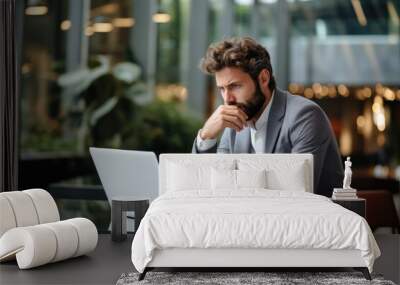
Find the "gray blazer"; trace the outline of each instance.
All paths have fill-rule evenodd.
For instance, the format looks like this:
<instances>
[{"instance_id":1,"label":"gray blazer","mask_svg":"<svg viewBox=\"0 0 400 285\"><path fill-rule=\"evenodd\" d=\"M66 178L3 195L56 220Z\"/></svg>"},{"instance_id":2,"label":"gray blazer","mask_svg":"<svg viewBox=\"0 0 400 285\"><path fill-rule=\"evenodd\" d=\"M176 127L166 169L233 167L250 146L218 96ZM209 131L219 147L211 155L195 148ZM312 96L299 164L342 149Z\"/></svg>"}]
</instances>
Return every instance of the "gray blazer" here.
<instances>
[{"instance_id":1,"label":"gray blazer","mask_svg":"<svg viewBox=\"0 0 400 285\"><path fill-rule=\"evenodd\" d=\"M276 89L268 120L265 153L312 153L314 158L314 193L330 197L334 187L341 187L343 179L343 169L340 155L338 149L337 143L327 116L324 112L317 104L312 101L302 97L293 95L288 92ZM252 153L250 134L250 128L244 128L241 132L237 133L234 129L226 128L223 133L221 138L219 144L202 153ZM197 148L197 144L195 139L192 151L194 153L201 153Z\"/></svg>"}]
</instances>

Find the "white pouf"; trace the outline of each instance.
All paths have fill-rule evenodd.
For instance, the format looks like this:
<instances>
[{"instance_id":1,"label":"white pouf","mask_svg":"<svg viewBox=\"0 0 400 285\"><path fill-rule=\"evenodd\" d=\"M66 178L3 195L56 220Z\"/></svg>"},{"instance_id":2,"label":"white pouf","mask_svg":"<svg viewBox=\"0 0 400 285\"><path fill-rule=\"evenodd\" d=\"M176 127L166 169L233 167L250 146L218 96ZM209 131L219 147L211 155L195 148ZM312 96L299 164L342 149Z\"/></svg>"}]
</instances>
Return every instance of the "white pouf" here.
<instances>
[{"instance_id":1,"label":"white pouf","mask_svg":"<svg viewBox=\"0 0 400 285\"><path fill-rule=\"evenodd\" d=\"M42 265L51 262L57 249L57 242L53 233L50 229L39 225L34 226L14 228L6 232L0 239L0 258L6 256L8 261L13 255L16 255L17 262L20 269L26 269Z\"/></svg>"},{"instance_id":2,"label":"white pouf","mask_svg":"<svg viewBox=\"0 0 400 285\"><path fill-rule=\"evenodd\" d=\"M79 241L77 250L74 257L82 255L95 249L98 241L98 233L96 228L94 224L90 220L83 218L76 218L64 221L70 223L74 227L78 234Z\"/></svg>"},{"instance_id":3,"label":"white pouf","mask_svg":"<svg viewBox=\"0 0 400 285\"><path fill-rule=\"evenodd\" d=\"M78 249L78 242L79 240L77 231L71 227L71 224L66 221L44 224L43 226L48 228L52 231L55 236L57 243L57 248L56 253L51 262L55 262L69 258L74 256Z\"/></svg>"},{"instance_id":4,"label":"white pouf","mask_svg":"<svg viewBox=\"0 0 400 285\"><path fill-rule=\"evenodd\" d=\"M48 192L42 189L29 189L31 190L7 192L0 193L0 262L9 260L16 259L20 269L26 269L86 254L95 249L98 241L98 233L96 227L90 220L83 218L77 218L61 221L55 201Z\"/></svg>"},{"instance_id":5,"label":"white pouf","mask_svg":"<svg viewBox=\"0 0 400 285\"><path fill-rule=\"evenodd\" d=\"M17 227L15 218L10 202L4 196L0 195L0 237L6 232L11 229Z\"/></svg>"},{"instance_id":6,"label":"white pouf","mask_svg":"<svg viewBox=\"0 0 400 285\"><path fill-rule=\"evenodd\" d=\"M35 207L32 200L29 195L23 192L19 191L14 191L10 192L4 192L0 194L7 199L11 206L13 212L17 227L31 226L39 223L38 218Z\"/></svg>"},{"instance_id":7,"label":"white pouf","mask_svg":"<svg viewBox=\"0 0 400 285\"><path fill-rule=\"evenodd\" d=\"M36 211L39 220L39 224L41 224L59 221L60 219L59 213L55 202L51 195L46 191L42 189L29 189L22 192L29 195L33 202L35 206Z\"/></svg>"}]
</instances>

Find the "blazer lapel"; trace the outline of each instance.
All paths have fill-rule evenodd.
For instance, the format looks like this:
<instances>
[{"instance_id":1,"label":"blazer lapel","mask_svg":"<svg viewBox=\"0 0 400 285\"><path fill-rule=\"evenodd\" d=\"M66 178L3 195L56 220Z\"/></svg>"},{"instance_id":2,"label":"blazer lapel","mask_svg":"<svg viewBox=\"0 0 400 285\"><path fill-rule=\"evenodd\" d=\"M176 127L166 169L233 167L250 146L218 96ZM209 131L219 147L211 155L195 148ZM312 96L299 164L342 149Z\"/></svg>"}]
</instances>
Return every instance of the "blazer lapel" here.
<instances>
[{"instance_id":1,"label":"blazer lapel","mask_svg":"<svg viewBox=\"0 0 400 285\"><path fill-rule=\"evenodd\" d=\"M273 101L270 112L267 125L266 139L266 143L265 152L268 153L273 153L276 143L282 125L284 114L285 116L287 96L285 92L277 88L276 87Z\"/></svg>"}]
</instances>

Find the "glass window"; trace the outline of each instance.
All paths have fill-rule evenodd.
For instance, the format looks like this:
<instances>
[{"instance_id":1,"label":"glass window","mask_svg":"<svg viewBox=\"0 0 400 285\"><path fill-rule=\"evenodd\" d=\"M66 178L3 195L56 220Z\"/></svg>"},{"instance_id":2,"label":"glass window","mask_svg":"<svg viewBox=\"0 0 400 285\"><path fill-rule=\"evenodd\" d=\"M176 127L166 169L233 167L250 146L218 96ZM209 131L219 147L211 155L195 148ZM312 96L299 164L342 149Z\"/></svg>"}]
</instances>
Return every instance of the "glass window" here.
<instances>
[{"instance_id":1,"label":"glass window","mask_svg":"<svg viewBox=\"0 0 400 285\"><path fill-rule=\"evenodd\" d=\"M290 53L290 81L289 90L314 100L324 108L330 119L339 142L340 150L343 156L352 155L358 164L376 164L388 165L400 160L400 155L398 130L400 120L394 114L399 112L400 88L400 33L398 12L400 8L398 1L361 1L357 0L347 1L290 1L291 24Z\"/></svg>"},{"instance_id":2,"label":"glass window","mask_svg":"<svg viewBox=\"0 0 400 285\"><path fill-rule=\"evenodd\" d=\"M100 183L88 151L90 146L154 151L157 155L163 152L190 152L194 138L200 126L199 120L192 116L185 104L188 94L183 80L187 66L188 33L190 1L184 0L141 1L121 0L109 2L101 0L49 1L26 1L22 75L20 154L20 184L21 188L41 187L55 191L70 189L76 196L76 202L57 199L63 217L75 216L79 212L83 216L91 217L102 230L108 228L109 208L107 201L81 201L79 189L84 193L87 189Z\"/></svg>"},{"instance_id":3,"label":"glass window","mask_svg":"<svg viewBox=\"0 0 400 285\"><path fill-rule=\"evenodd\" d=\"M75 144L76 136L69 136L64 133L63 126L66 122L66 114L62 107L61 87L56 83L59 74L65 72L65 61L61 60L66 54L65 48L66 38L61 28L66 29L69 24L62 21L67 18L67 1L59 1L45 6L31 5L27 4L25 11L24 25L23 54L21 99L20 142L22 154L32 154L36 152L76 151Z\"/></svg>"}]
</instances>

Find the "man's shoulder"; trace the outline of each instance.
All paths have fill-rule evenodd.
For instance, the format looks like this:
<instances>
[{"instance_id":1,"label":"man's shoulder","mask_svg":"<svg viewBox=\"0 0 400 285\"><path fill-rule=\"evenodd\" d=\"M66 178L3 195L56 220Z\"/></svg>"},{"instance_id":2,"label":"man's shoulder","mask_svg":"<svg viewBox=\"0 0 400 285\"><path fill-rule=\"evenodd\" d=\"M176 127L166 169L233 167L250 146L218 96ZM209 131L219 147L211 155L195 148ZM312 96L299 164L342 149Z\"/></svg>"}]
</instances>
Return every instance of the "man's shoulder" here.
<instances>
[{"instance_id":1,"label":"man's shoulder","mask_svg":"<svg viewBox=\"0 0 400 285\"><path fill-rule=\"evenodd\" d=\"M320 109L319 105L313 101L304 97L300 95L296 95L289 93L291 92L286 91L287 103L286 107L288 108L286 109L297 109L299 110L304 108L319 109Z\"/></svg>"},{"instance_id":2,"label":"man's shoulder","mask_svg":"<svg viewBox=\"0 0 400 285\"><path fill-rule=\"evenodd\" d=\"M287 99L286 104L285 120L285 124L290 132L296 129L310 128L321 131L324 130L329 130L329 120L326 114L322 108L316 103L310 100L299 95L293 95L288 92L286 94Z\"/></svg>"},{"instance_id":3,"label":"man's shoulder","mask_svg":"<svg viewBox=\"0 0 400 285\"><path fill-rule=\"evenodd\" d=\"M316 103L310 100L299 95L294 95L287 91L283 91L278 89L277 95L286 97L285 104L285 121L288 122L296 121L300 118L306 118L306 117L310 118L312 117L316 119L324 119L326 115L320 106Z\"/></svg>"}]
</instances>

